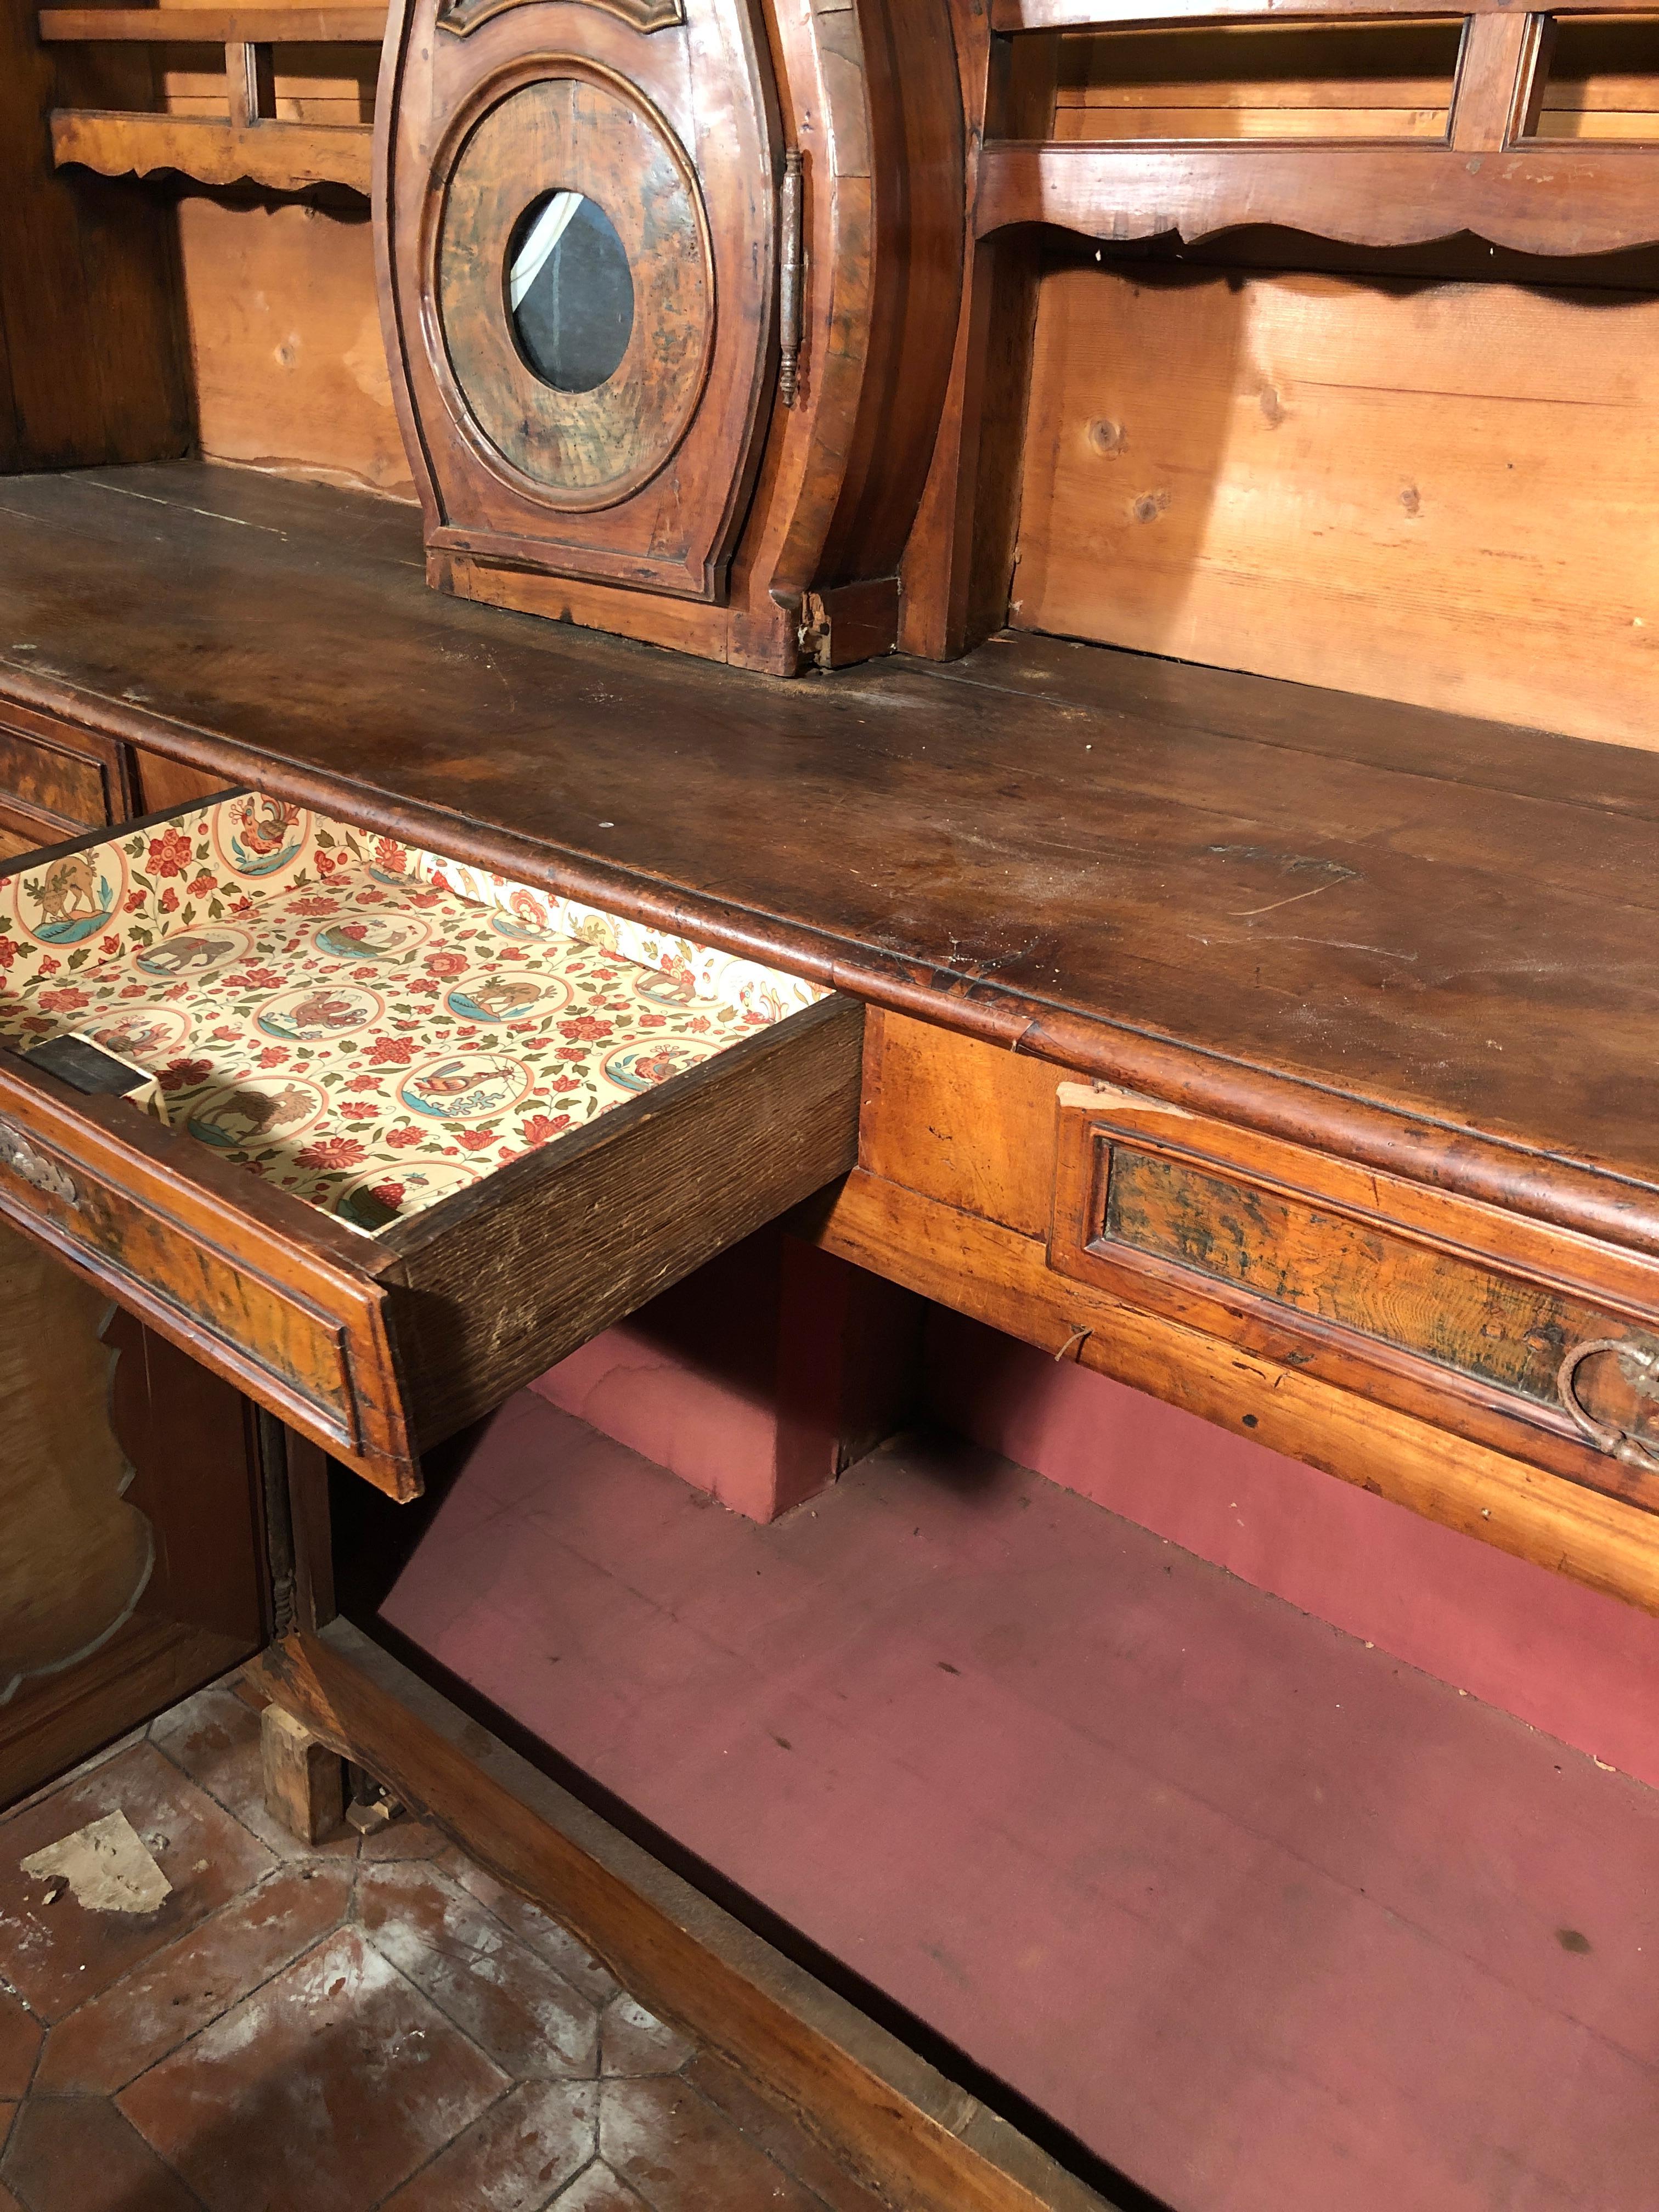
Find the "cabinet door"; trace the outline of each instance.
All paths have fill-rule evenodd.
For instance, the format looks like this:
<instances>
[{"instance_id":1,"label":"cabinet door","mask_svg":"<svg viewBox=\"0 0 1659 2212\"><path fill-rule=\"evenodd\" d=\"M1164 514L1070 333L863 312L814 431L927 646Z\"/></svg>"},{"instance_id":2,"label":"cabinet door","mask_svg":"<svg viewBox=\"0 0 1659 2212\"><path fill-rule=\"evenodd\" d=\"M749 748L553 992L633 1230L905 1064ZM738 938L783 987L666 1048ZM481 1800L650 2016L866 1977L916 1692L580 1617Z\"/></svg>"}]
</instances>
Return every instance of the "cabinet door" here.
<instances>
[{"instance_id":1,"label":"cabinet door","mask_svg":"<svg viewBox=\"0 0 1659 2212\"><path fill-rule=\"evenodd\" d=\"M0 1804L11 1802L247 1656L264 1641L269 1622L258 1434L252 1407L234 1389L110 1303L98 1288L9 1225L0 1222Z\"/></svg>"},{"instance_id":2,"label":"cabinet door","mask_svg":"<svg viewBox=\"0 0 1659 2212\"><path fill-rule=\"evenodd\" d=\"M770 408L777 273L777 197L785 170L764 29L749 0L613 0L582 9L536 0L408 0L389 33L380 130L388 149L376 187L394 376L418 429L409 447L427 500L428 547L706 601L720 598Z\"/></svg>"}]
</instances>

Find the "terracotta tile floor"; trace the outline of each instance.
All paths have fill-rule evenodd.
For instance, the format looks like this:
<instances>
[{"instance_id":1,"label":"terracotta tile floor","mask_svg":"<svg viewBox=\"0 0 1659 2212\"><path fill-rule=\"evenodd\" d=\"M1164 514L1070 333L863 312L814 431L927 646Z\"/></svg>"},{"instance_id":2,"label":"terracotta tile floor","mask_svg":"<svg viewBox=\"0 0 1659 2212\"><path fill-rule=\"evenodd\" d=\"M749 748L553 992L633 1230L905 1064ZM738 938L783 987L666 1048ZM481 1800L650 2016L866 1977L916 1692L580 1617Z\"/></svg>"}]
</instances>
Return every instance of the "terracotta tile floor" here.
<instances>
[{"instance_id":1,"label":"terracotta tile floor","mask_svg":"<svg viewBox=\"0 0 1659 2212\"><path fill-rule=\"evenodd\" d=\"M209 1687L0 1822L0 2212L878 2212L877 2204L726 2065L638 2005L555 1919L487 1875L431 1827L408 1818L363 1842L349 1834L313 1850L268 1820L260 1793L258 1719L230 1686ZM120 1808L173 1886L161 1907L146 1915L94 1911L21 1872L19 1861Z\"/></svg>"}]
</instances>

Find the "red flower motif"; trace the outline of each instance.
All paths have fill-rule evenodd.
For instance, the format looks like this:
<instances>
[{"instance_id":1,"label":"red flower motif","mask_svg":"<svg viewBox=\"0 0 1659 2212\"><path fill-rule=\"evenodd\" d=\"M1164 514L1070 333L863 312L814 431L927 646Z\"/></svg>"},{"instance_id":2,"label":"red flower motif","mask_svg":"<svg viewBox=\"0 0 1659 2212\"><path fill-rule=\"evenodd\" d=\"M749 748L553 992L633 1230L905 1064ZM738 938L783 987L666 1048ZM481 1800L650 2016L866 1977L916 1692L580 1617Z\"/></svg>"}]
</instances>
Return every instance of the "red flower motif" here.
<instances>
[{"instance_id":1,"label":"red flower motif","mask_svg":"<svg viewBox=\"0 0 1659 2212\"><path fill-rule=\"evenodd\" d=\"M688 1032L696 1033L705 1032L710 1029L711 1024L706 1016L697 1016L685 1024Z\"/></svg>"},{"instance_id":2,"label":"red flower motif","mask_svg":"<svg viewBox=\"0 0 1659 2212\"><path fill-rule=\"evenodd\" d=\"M119 994L122 999L131 999L143 997L148 995L145 985L135 983L124 987Z\"/></svg>"},{"instance_id":3,"label":"red flower motif","mask_svg":"<svg viewBox=\"0 0 1659 2212\"><path fill-rule=\"evenodd\" d=\"M380 1079L370 1073L360 1073L351 1078L345 1086L348 1091L356 1092L380 1090L382 1086Z\"/></svg>"},{"instance_id":4,"label":"red flower motif","mask_svg":"<svg viewBox=\"0 0 1659 2212\"><path fill-rule=\"evenodd\" d=\"M321 1170L340 1169L357 1165L366 1156L363 1146L354 1138L342 1136L325 1139L302 1149L295 1155L297 1164L305 1168Z\"/></svg>"},{"instance_id":5,"label":"red flower motif","mask_svg":"<svg viewBox=\"0 0 1659 2212\"><path fill-rule=\"evenodd\" d=\"M125 902L124 910L129 913L139 911L146 903L147 895L143 890L135 890L129 894Z\"/></svg>"},{"instance_id":6,"label":"red flower motif","mask_svg":"<svg viewBox=\"0 0 1659 2212\"><path fill-rule=\"evenodd\" d=\"M216 879L210 871L203 868L187 886L191 895L198 898L210 896L217 887Z\"/></svg>"},{"instance_id":7,"label":"red flower motif","mask_svg":"<svg viewBox=\"0 0 1659 2212\"><path fill-rule=\"evenodd\" d=\"M160 896L159 906L161 911L169 913L176 911L180 904L177 892L169 885Z\"/></svg>"},{"instance_id":8,"label":"red flower motif","mask_svg":"<svg viewBox=\"0 0 1659 2212\"><path fill-rule=\"evenodd\" d=\"M553 1093L562 1094L578 1090L581 1087L578 1079L569 1076L561 1076L550 1082L547 1087Z\"/></svg>"},{"instance_id":9,"label":"red flower motif","mask_svg":"<svg viewBox=\"0 0 1659 2212\"><path fill-rule=\"evenodd\" d=\"M255 991L280 989L287 979L281 972L266 968L252 967L240 975L227 976L226 981L228 987L238 990Z\"/></svg>"},{"instance_id":10,"label":"red flower motif","mask_svg":"<svg viewBox=\"0 0 1659 2212\"><path fill-rule=\"evenodd\" d=\"M382 836L376 839L374 848L374 866L384 874L400 875L407 872L407 856L405 851L396 841Z\"/></svg>"},{"instance_id":11,"label":"red flower motif","mask_svg":"<svg viewBox=\"0 0 1659 2212\"><path fill-rule=\"evenodd\" d=\"M106 956L112 956L121 949L121 940L118 933L112 933L101 938L99 949Z\"/></svg>"},{"instance_id":12,"label":"red flower motif","mask_svg":"<svg viewBox=\"0 0 1659 2212\"><path fill-rule=\"evenodd\" d=\"M667 1017L659 1014L644 1013L641 1016L641 1028L652 1029L665 1026Z\"/></svg>"},{"instance_id":13,"label":"red flower motif","mask_svg":"<svg viewBox=\"0 0 1659 2212\"><path fill-rule=\"evenodd\" d=\"M326 852L319 851L316 855L316 865L320 877L331 874L338 863L335 856Z\"/></svg>"},{"instance_id":14,"label":"red flower motif","mask_svg":"<svg viewBox=\"0 0 1659 2212\"><path fill-rule=\"evenodd\" d=\"M185 874L192 860L191 839L175 826L168 826L161 836L149 842L149 866L151 872L164 878Z\"/></svg>"},{"instance_id":15,"label":"red flower motif","mask_svg":"<svg viewBox=\"0 0 1659 2212\"><path fill-rule=\"evenodd\" d=\"M268 1046L261 1051L257 1064L262 1067L275 1066L290 1057L290 1048L283 1046Z\"/></svg>"},{"instance_id":16,"label":"red flower motif","mask_svg":"<svg viewBox=\"0 0 1659 2212\"><path fill-rule=\"evenodd\" d=\"M429 908L442 902L442 895L436 890L428 890L408 893L404 901L407 904L418 908Z\"/></svg>"},{"instance_id":17,"label":"red flower motif","mask_svg":"<svg viewBox=\"0 0 1659 2212\"><path fill-rule=\"evenodd\" d=\"M380 1110L374 1102L356 1100L343 1101L338 1109L343 1115L352 1118L373 1117Z\"/></svg>"},{"instance_id":18,"label":"red flower motif","mask_svg":"<svg viewBox=\"0 0 1659 2212\"><path fill-rule=\"evenodd\" d=\"M559 1033L568 1041L603 1039L611 1034L613 1025L598 1021L590 1015L584 1015L557 1024Z\"/></svg>"},{"instance_id":19,"label":"red flower motif","mask_svg":"<svg viewBox=\"0 0 1659 2212\"><path fill-rule=\"evenodd\" d=\"M387 1132L384 1141L388 1145L400 1149L415 1145L420 1141L422 1133L418 1128L412 1126L391 1129Z\"/></svg>"},{"instance_id":20,"label":"red flower motif","mask_svg":"<svg viewBox=\"0 0 1659 2212\"><path fill-rule=\"evenodd\" d=\"M394 1211L399 1208L405 1194L405 1186L397 1182L389 1182L373 1187L372 1194L377 1200Z\"/></svg>"},{"instance_id":21,"label":"red flower motif","mask_svg":"<svg viewBox=\"0 0 1659 2212\"><path fill-rule=\"evenodd\" d=\"M430 975L436 976L455 975L464 972L469 963L464 956L455 952L440 951L427 956L422 964Z\"/></svg>"},{"instance_id":22,"label":"red flower motif","mask_svg":"<svg viewBox=\"0 0 1659 2212\"><path fill-rule=\"evenodd\" d=\"M453 1140L468 1152L478 1152L496 1141L497 1133L492 1129L453 1131Z\"/></svg>"},{"instance_id":23,"label":"red flower motif","mask_svg":"<svg viewBox=\"0 0 1659 2212\"><path fill-rule=\"evenodd\" d=\"M213 1030L212 1036L216 1041L233 1041L240 1033L234 1026L222 1025Z\"/></svg>"},{"instance_id":24,"label":"red flower motif","mask_svg":"<svg viewBox=\"0 0 1659 2212\"><path fill-rule=\"evenodd\" d=\"M370 888L359 892L360 903L377 903L385 902L387 896L386 892L378 889Z\"/></svg>"},{"instance_id":25,"label":"red flower motif","mask_svg":"<svg viewBox=\"0 0 1659 2212\"><path fill-rule=\"evenodd\" d=\"M0 970L9 969L17 957L18 947L10 938L0 937Z\"/></svg>"},{"instance_id":26,"label":"red flower motif","mask_svg":"<svg viewBox=\"0 0 1659 2212\"><path fill-rule=\"evenodd\" d=\"M375 1039L368 1054L369 1064L374 1066L408 1066L411 1061L418 1047L413 1037L382 1038Z\"/></svg>"},{"instance_id":27,"label":"red flower motif","mask_svg":"<svg viewBox=\"0 0 1659 2212\"><path fill-rule=\"evenodd\" d=\"M73 1012L90 1003L87 994L75 988L64 988L40 994L37 1003L41 1011L50 1012Z\"/></svg>"},{"instance_id":28,"label":"red flower motif","mask_svg":"<svg viewBox=\"0 0 1659 2212\"><path fill-rule=\"evenodd\" d=\"M309 917L329 915L339 910L339 902L333 897L310 896L289 902L287 910L290 915Z\"/></svg>"},{"instance_id":29,"label":"red flower motif","mask_svg":"<svg viewBox=\"0 0 1659 2212\"><path fill-rule=\"evenodd\" d=\"M206 1079L212 1073L212 1064L210 1060L179 1060L171 1062L161 1074L159 1079L161 1089L169 1092L187 1089Z\"/></svg>"},{"instance_id":30,"label":"red flower motif","mask_svg":"<svg viewBox=\"0 0 1659 2212\"><path fill-rule=\"evenodd\" d=\"M58 959L51 956L43 956L39 963L39 973L43 976L52 975L59 969L61 963Z\"/></svg>"},{"instance_id":31,"label":"red flower motif","mask_svg":"<svg viewBox=\"0 0 1659 2212\"><path fill-rule=\"evenodd\" d=\"M521 1125L521 1132L528 1146L532 1148L538 1147L549 1142L562 1130L570 1126L571 1116L565 1113L551 1118L539 1114L527 1117Z\"/></svg>"},{"instance_id":32,"label":"red flower motif","mask_svg":"<svg viewBox=\"0 0 1659 2212\"><path fill-rule=\"evenodd\" d=\"M240 917L252 915L256 909L255 902L251 896L245 894L236 897L230 908L231 915Z\"/></svg>"},{"instance_id":33,"label":"red flower motif","mask_svg":"<svg viewBox=\"0 0 1659 2212\"><path fill-rule=\"evenodd\" d=\"M586 1061L590 1056L587 1048L583 1044L560 1046L557 1055L560 1059L578 1062Z\"/></svg>"}]
</instances>

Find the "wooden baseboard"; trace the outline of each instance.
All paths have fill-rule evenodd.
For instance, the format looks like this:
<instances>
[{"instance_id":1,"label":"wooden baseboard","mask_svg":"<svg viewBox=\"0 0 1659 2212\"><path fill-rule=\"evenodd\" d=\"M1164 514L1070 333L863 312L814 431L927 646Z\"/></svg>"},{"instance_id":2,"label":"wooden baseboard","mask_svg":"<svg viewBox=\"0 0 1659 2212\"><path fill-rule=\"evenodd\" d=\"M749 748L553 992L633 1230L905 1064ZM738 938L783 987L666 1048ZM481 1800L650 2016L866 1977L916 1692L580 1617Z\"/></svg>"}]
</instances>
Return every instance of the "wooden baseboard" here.
<instances>
[{"instance_id":1,"label":"wooden baseboard","mask_svg":"<svg viewBox=\"0 0 1659 2212\"><path fill-rule=\"evenodd\" d=\"M270 1645L248 1672L270 1698L433 1820L485 1867L556 1913L641 2001L710 2045L800 2122L847 2171L901 2212L1110 2212L1104 2200L890 2033L764 1942L519 1756L348 1622Z\"/></svg>"}]
</instances>

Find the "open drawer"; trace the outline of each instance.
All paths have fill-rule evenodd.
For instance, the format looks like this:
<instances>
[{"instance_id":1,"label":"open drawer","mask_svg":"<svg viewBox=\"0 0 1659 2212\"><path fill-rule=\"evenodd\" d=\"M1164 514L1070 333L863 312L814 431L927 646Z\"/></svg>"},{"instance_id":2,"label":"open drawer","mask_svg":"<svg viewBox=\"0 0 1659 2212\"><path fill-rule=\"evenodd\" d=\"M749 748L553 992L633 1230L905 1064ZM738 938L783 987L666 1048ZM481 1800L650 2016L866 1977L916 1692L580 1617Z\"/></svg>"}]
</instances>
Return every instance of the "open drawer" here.
<instances>
[{"instance_id":1,"label":"open drawer","mask_svg":"<svg viewBox=\"0 0 1659 2212\"><path fill-rule=\"evenodd\" d=\"M813 984L245 792L6 862L0 875L0 1211L303 1434L398 1498L419 1492L419 1455L644 1300L851 1166L856 1148L862 1008Z\"/></svg>"}]
</instances>

